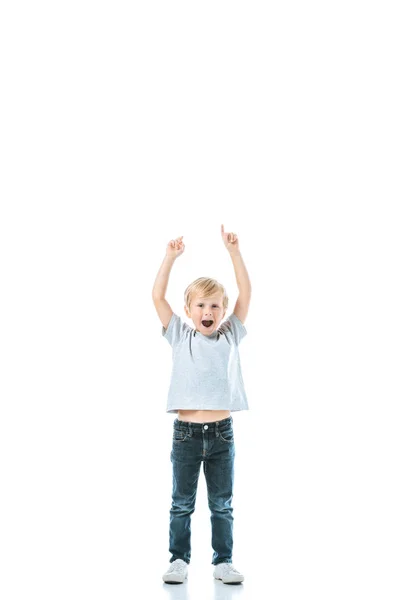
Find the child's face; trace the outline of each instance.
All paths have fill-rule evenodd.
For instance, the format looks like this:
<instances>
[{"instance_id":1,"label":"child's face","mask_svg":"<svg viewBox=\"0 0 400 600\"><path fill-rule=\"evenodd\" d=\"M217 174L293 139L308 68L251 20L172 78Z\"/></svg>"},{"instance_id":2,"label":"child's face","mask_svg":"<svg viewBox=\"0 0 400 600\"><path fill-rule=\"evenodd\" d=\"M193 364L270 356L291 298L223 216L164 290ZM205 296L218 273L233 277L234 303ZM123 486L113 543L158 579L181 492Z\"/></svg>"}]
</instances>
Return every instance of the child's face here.
<instances>
[{"instance_id":1,"label":"child's face","mask_svg":"<svg viewBox=\"0 0 400 600\"><path fill-rule=\"evenodd\" d=\"M197 331L198 331L204 335L208 335L217 330L225 314L226 310L224 310L222 302L223 297L222 294L207 298L203 298L199 296L194 297L192 300L190 310L185 305L185 310L188 317L192 319ZM203 324L203 321L212 321L211 325L207 326Z\"/></svg>"}]
</instances>

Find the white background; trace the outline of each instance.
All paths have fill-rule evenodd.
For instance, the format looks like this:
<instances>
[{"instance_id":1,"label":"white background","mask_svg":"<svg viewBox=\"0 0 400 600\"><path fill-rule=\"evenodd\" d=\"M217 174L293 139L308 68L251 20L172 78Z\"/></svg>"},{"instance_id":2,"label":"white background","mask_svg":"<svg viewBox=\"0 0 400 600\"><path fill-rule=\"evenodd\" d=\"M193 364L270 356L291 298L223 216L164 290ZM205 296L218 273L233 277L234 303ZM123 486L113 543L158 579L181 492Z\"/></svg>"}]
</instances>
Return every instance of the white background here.
<instances>
[{"instance_id":1,"label":"white background","mask_svg":"<svg viewBox=\"0 0 400 600\"><path fill-rule=\"evenodd\" d=\"M160 598L227 597L288 599L399 598L400 523L399 518L399 218L399 25L394 2L80 2L4 2L0 17L1 95L1 204L0 225L1 295L0 534L2 599ZM172 358L150 295L168 241L183 234L186 249L172 270L166 299L183 319L183 289L198 276L213 276L226 286L232 311L238 294L233 269L220 235L220 224L237 235L254 291L240 353L250 411L233 414L236 445L234 563L246 577L243 586L212 586L210 522L203 476L192 521L192 587L165 586L160 577L169 564L168 531L172 481L170 457L173 417L165 412Z\"/></svg>"}]
</instances>

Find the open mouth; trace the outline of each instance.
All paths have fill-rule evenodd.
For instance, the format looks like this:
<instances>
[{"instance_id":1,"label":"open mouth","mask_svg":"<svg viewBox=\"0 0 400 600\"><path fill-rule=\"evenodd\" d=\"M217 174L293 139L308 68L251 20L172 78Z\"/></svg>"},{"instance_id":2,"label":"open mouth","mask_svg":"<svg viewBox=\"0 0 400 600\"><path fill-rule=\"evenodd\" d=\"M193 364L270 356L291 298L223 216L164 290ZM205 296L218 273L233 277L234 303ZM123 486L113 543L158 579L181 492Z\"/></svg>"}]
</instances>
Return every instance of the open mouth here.
<instances>
[{"instance_id":1,"label":"open mouth","mask_svg":"<svg viewBox=\"0 0 400 600\"><path fill-rule=\"evenodd\" d=\"M204 320L200 323L202 323L202 325L206 327L210 327L213 323L213 321L211 320Z\"/></svg>"}]
</instances>

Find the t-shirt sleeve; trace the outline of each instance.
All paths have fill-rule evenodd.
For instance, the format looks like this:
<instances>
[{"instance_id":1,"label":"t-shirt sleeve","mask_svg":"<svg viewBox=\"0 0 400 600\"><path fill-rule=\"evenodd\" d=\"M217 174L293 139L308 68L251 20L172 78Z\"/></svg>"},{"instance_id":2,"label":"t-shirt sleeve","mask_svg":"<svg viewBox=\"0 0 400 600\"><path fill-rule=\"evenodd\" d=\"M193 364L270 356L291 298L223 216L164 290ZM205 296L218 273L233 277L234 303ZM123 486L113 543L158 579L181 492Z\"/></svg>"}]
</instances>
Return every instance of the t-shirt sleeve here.
<instances>
[{"instance_id":1,"label":"t-shirt sleeve","mask_svg":"<svg viewBox=\"0 0 400 600\"><path fill-rule=\"evenodd\" d=\"M223 324L227 331L232 337L236 345L239 345L242 339L247 335L247 331L244 325L233 312Z\"/></svg>"},{"instance_id":2,"label":"t-shirt sleeve","mask_svg":"<svg viewBox=\"0 0 400 600\"><path fill-rule=\"evenodd\" d=\"M173 313L167 328L166 330L162 325L162 334L167 340L172 347L174 347L179 344L186 332L189 327L177 314Z\"/></svg>"}]
</instances>

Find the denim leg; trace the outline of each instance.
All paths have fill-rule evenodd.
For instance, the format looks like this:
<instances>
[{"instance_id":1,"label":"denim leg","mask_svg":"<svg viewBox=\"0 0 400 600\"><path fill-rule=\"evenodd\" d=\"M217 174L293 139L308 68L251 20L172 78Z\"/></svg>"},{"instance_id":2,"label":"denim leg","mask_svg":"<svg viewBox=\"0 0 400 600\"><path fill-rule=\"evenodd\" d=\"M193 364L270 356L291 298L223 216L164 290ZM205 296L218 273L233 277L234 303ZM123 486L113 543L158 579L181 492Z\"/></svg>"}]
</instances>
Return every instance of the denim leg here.
<instances>
[{"instance_id":1,"label":"denim leg","mask_svg":"<svg viewBox=\"0 0 400 600\"><path fill-rule=\"evenodd\" d=\"M233 509L231 505L233 495L235 450L232 430L225 430L222 435L216 437L213 447L213 451L204 463L204 471L207 484L208 496L208 504L211 512L212 546L214 551L211 563L215 565L221 562L232 562L233 540Z\"/></svg>"},{"instance_id":2,"label":"denim leg","mask_svg":"<svg viewBox=\"0 0 400 600\"><path fill-rule=\"evenodd\" d=\"M190 564L191 555L191 516L195 509L195 504L201 461L201 456L196 454L196 441L189 435L182 434L174 433L173 448L171 454L171 460L173 469L172 503L170 514L169 545L169 550L172 554L170 563L179 558Z\"/></svg>"}]
</instances>

